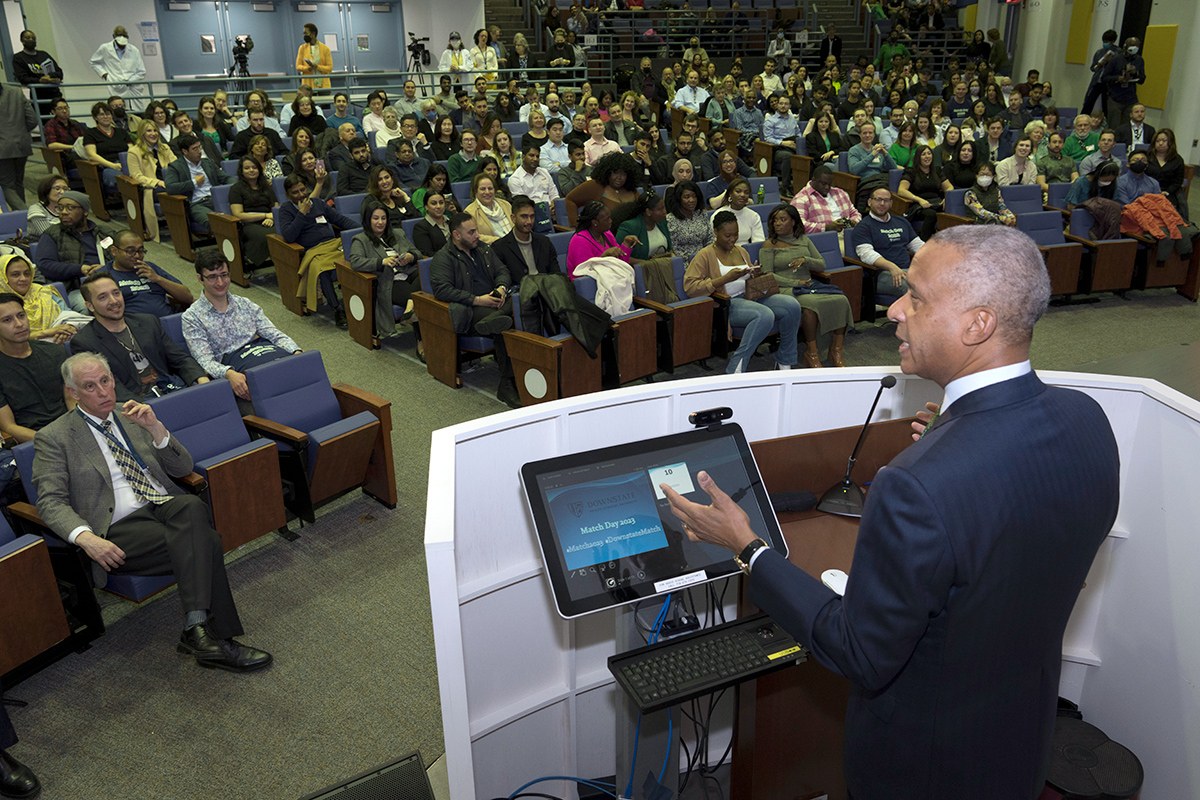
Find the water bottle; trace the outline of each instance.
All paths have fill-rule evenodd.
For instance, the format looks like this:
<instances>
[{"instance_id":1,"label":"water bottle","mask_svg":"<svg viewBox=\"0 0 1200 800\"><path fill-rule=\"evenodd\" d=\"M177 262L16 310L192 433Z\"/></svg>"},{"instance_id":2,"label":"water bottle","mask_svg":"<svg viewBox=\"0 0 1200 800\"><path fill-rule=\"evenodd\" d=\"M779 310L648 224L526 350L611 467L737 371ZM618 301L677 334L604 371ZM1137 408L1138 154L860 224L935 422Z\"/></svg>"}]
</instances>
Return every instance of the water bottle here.
<instances>
[{"instance_id":1,"label":"water bottle","mask_svg":"<svg viewBox=\"0 0 1200 800\"><path fill-rule=\"evenodd\" d=\"M757 195L757 204L762 205L765 199L765 191L764 187L761 183L758 188Z\"/></svg>"}]
</instances>

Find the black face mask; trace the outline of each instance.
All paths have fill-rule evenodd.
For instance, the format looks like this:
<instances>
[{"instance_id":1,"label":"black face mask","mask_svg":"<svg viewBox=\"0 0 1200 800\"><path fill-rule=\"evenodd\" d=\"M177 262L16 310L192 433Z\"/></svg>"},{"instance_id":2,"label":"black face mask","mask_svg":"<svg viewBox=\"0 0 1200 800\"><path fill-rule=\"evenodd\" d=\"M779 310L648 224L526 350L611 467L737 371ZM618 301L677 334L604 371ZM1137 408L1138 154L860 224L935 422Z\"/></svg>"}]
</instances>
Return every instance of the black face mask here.
<instances>
[{"instance_id":1,"label":"black face mask","mask_svg":"<svg viewBox=\"0 0 1200 800\"><path fill-rule=\"evenodd\" d=\"M1139 160L1139 161L1131 163L1128 166L1129 171L1136 174L1141 174L1146 172L1148 166L1147 162Z\"/></svg>"},{"instance_id":2,"label":"black face mask","mask_svg":"<svg viewBox=\"0 0 1200 800\"><path fill-rule=\"evenodd\" d=\"M117 107L112 109L113 116L116 118L126 118L126 112L124 107Z\"/></svg>"},{"instance_id":3,"label":"black face mask","mask_svg":"<svg viewBox=\"0 0 1200 800\"><path fill-rule=\"evenodd\" d=\"M304 38L304 42L308 44L312 44L313 38L311 35L306 33L303 38Z\"/></svg>"}]
</instances>

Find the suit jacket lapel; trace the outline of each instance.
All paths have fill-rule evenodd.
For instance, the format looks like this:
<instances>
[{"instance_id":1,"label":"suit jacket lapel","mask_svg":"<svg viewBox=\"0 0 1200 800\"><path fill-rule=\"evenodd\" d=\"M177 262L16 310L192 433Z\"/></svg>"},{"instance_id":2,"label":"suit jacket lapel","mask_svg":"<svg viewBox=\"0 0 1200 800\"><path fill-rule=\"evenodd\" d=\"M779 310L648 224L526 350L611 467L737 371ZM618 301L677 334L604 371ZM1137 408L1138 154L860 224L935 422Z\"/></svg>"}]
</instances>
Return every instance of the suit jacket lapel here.
<instances>
[{"instance_id":1,"label":"suit jacket lapel","mask_svg":"<svg viewBox=\"0 0 1200 800\"><path fill-rule=\"evenodd\" d=\"M80 416L78 411L71 412L72 439L84 460L101 474L106 482L111 483L109 467L92 434L90 425Z\"/></svg>"}]
</instances>

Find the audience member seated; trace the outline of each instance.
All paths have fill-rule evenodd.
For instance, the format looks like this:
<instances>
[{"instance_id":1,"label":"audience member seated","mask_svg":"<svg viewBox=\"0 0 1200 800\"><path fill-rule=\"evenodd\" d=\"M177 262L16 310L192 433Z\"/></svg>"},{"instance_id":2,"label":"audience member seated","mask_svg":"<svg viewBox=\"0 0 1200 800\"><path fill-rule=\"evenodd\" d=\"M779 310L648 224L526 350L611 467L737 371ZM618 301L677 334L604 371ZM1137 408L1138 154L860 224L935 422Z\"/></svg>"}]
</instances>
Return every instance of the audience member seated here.
<instances>
[{"instance_id":1,"label":"audience member seated","mask_svg":"<svg viewBox=\"0 0 1200 800\"><path fill-rule=\"evenodd\" d=\"M675 286L672 259L675 255L669 227L666 221L667 210L664 198L652 192L648 192L639 196L633 207L633 215L618 226L614 240L628 241L631 235L636 243L631 245L629 257L630 264L642 266L643 277L648 297L655 302L666 304L675 302L679 300Z\"/></svg>"},{"instance_id":2,"label":"audience member seated","mask_svg":"<svg viewBox=\"0 0 1200 800\"><path fill-rule=\"evenodd\" d=\"M921 225L920 235L923 240L927 240L936 232L938 212L944 210L945 193L954 187L945 177L940 167L935 165L932 149L926 144L917 148L912 165L904 170L896 195L910 203L908 218L912 223Z\"/></svg>"},{"instance_id":3,"label":"audience member seated","mask_svg":"<svg viewBox=\"0 0 1200 800\"><path fill-rule=\"evenodd\" d=\"M450 193L450 185L448 172L442 164L433 163L427 171L419 187L412 193L412 200L414 207L419 214L424 214L424 198L431 192Z\"/></svg>"},{"instance_id":4,"label":"audience member seated","mask_svg":"<svg viewBox=\"0 0 1200 800\"><path fill-rule=\"evenodd\" d=\"M868 200L869 214L856 225L850 237L856 257L877 270L876 289L877 293L898 296L907 293L906 272L911 262L911 257L925 244L905 218L890 213L892 198L888 187L878 187L872 191Z\"/></svg>"},{"instance_id":5,"label":"audience member seated","mask_svg":"<svg viewBox=\"0 0 1200 800\"><path fill-rule=\"evenodd\" d=\"M1000 186L1019 185L1028 185L1038 183L1038 169L1032 157L1033 144L1030 137L1023 134L1017 140L1013 149L1013 154L996 165L996 181Z\"/></svg>"},{"instance_id":6,"label":"audience member seated","mask_svg":"<svg viewBox=\"0 0 1200 800\"><path fill-rule=\"evenodd\" d=\"M425 214L423 218L415 224L413 231L413 240L424 257L431 257L438 251L443 248L450 239L448 204L447 195L437 190L431 189L424 197Z\"/></svg>"},{"instance_id":7,"label":"audience member seated","mask_svg":"<svg viewBox=\"0 0 1200 800\"><path fill-rule=\"evenodd\" d=\"M991 224L1003 224L1012 227L1016 226L1016 216L1006 205L1001 194L999 185L995 182L995 168L990 162L984 161L976 166L976 183L967 190L964 196L967 217L976 223Z\"/></svg>"},{"instance_id":8,"label":"audience member seated","mask_svg":"<svg viewBox=\"0 0 1200 800\"><path fill-rule=\"evenodd\" d=\"M417 156L412 144L405 140L400 140L397 146L391 153L395 153L395 160L389 159L388 165L395 174L400 187L409 192L414 191L422 185L431 164L429 160Z\"/></svg>"},{"instance_id":9,"label":"audience member seated","mask_svg":"<svg viewBox=\"0 0 1200 800\"><path fill-rule=\"evenodd\" d=\"M434 126L435 135L430 142L430 148L431 158L435 161L446 161L459 150L459 136L452 119L446 116L441 116L435 121Z\"/></svg>"},{"instance_id":10,"label":"audience member seated","mask_svg":"<svg viewBox=\"0 0 1200 800\"><path fill-rule=\"evenodd\" d=\"M395 107L388 107L383 110L382 116L383 124L375 133L375 147L385 147L385 160L390 162L392 158L392 143L405 139L399 113ZM414 120L420 117L413 115Z\"/></svg>"},{"instance_id":11,"label":"audience member seated","mask_svg":"<svg viewBox=\"0 0 1200 800\"><path fill-rule=\"evenodd\" d=\"M591 177L566 195L566 200L580 209L591 201L599 201L611 211L625 203L634 201L638 194L636 187L630 178L639 175L637 164L631 156L623 153L610 153L600 158L592 168ZM560 184L563 177L560 170Z\"/></svg>"},{"instance_id":12,"label":"audience member seated","mask_svg":"<svg viewBox=\"0 0 1200 800\"><path fill-rule=\"evenodd\" d=\"M248 113L248 123L246 127L240 130L231 143L229 151L229 158L239 158L249 152L251 141L257 136L265 136L270 144L272 155L283 155L288 153L288 149L283 143L279 133L266 125L266 119L261 109L251 109Z\"/></svg>"},{"instance_id":13,"label":"audience member seated","mask_svg":"<svg viewBox=\"0 0 1200 800\"><path fill-rule=\"evenodd\" d=\"M779 96L775 113L765 117L762 127L762 140L774 146L774 170L779 173L781 192L786 194L791 193L791 156L798 152L797 146L802 136L802 131L797 117L791 113L790 100L785 96Z\"/></svg>"},{"instance_id":14,"label":"audience member seated","mask_svg":"<svg viewBox=\"0 0 1200 800\"><path fill-rule=\"evenodd\" d=\"M1185 173L1185 165L1183 159L1177 154L1175 132L1169 128L1164 128L1157 131L1154 137L1146 174L1158 181L1162 192L1171 200L1176 209L1185 220L1190 219L1187 196L1184 189Z\"/></svg>"},{"instance_id":15,"label":"audience member seated","mask_svg":"<svg viewBox=\"0 0 1200 800\"><path fill-rule=\"evenodd\" d=\"M561 120L556 119L547 124L548 141L540 146L540 166L556 179L559 170L570 165L569 146L565 143L563 135L564 126ZM535 143L522 141L522 149L526 149L529 145ZM586 162L586 151L584 161Z\"/></svg>"},{"instance_id":16,"label":"audience member seated","mask_svg":"<svg viewBox=\"0 0 1200 800\"><path fill-rule=\"evenodd\" d=\"M489 245L508 233L512 225L512 206L505 200L497 196L496 187L496 179L480 171L473 178L471 184L471 194L473 201L463 210L475 220L478 238Z\"/></svg>"},{"instance_id":17,"label":"audience member seated","mask_svg":"<svg viewBox=\"0 0 1200 800\"><path fill-rule=\"evenodd\" d=\"M739 177L731 181L725 193L719 198L718 211L723 210L731 212L739 225L737 244L742 245L754 242L762 242L765 238L761 216L756 210L750 207L753 201L751 185L744 179Z\"/></svg>"},{"instance_id":18,"label":"audience member seated","mask_svg":"<svg viewBox=\"0 0 1200 800\"><path fill-rule=\"evenodd\" d=\"M228 265L223 256L215 248L199 252L194 266L203 293L183 314L181 322L187 347L200 366L212 378L229 380L243 415L254 412L244 371L253 366L300 352L300 348L269 321L260 307L248 299L229 293L230 282Z\"/></svg>"},{"instance_id":19,"label":"audience member seated","mask_svg":"<svg viewBox=\"0 0 1200 800\"><path fill-rule=\"evenodd\" d=\"M111 260L103 271L111 276L118 285L123 296L125 305L131 313L149 314L160 318L175 312L168 301L168 297L184 308L193 301L192 293L173 276L153 263L145 261L146 250L142 237L131 231L123 230L115 234Z\"/></svg>"},{"instance_id":20,"label":"audience member seated","mask_svg":"<svg viewBox=\"0 0 1200 800\"><path fill-rule=\"evenodd\" d=\"M835 231L841 239L844 231L860 222L862 218L846 191L833 186L833 169L826 165L822 165L814 168L808 185L793 197L791 204L799 211L806 233L816 233L826 231Z\"/></svg>"},{"instance_id":21,"label":"audience member seated","mask_svg":"<svg viewBox=\"0 0 1200 800\"><path fill-rule=\"evenodd\" d=\"M342 215L335 208L313 201L302 178L296 173L284 180L287 202L281 204L279 233L287 243L300 245L305 251L300 267L297 297L304 301L308 311L315 311L318 305L317 288L319 282L322 295L333 312L335 324L339 327L346 327L345 312L335 288L336 262L343 257L341 237L334 229L347 230L359 227L358 222Z\"/></svg>"},{"instance_id":22,"label":"audience member seated","mask_svg":"<svg viewBox=\"0 0 1200 800\"><path fill-rule=\"evenodd\" d=\"M450 239L434 256L429 269L434 298L449 304L451 321L457 334L491 337L495 348L495 357L500 370L497 398L513 408L520 407L519 396L501 332L513 329L513 311L508 289L512 282L509 273L487 244L480 241L474 218L465 213L458 213L449 219Z\"/></svg>"},{"instance_id":23,"label":"audience member seated","mask_svg":"<svg viewBox=\"0 0 1200 800\"><path fill-rule=\"evenodd\" d=\"M1061 132L1056 131L1050 133L1047 138L1047 152L1036 160L1036 164L1038 172L1037 180L1039 184L1046 186L1051 183L1073 182L1078 176L1078 169L1075 161L1063 153L1065 138Z\"/></svg>"},{"instance_id":24,"label":"audience member seated","mask_svg":"<svg viewBox=\"0 0 1200 800\"><path fill-rule=\"evenodd\" d=\"M757 106L758 96L752 89L747 89L742 94L739 102L729 123L730 127L740 132L738 147L740 152L748 154L753 151L753 142L761 137L765 117L763 111Z\"/></svg>"},{"instance_id":25,"label":"audience member seated","mask_svg":"<svg viewBox=\"0 0 1200 800\"><path fill-rule=\"evenodd\" d=\"M968 141L959 142L954 159L948 164L943 167L943 173L955 189L967 189L975 184L978 163L983 159L976 156L976 147L975 143Z\"/></svg>"},{"instance_id":26,"label":"audience member seated","mask_svg":"<svg viewBox=\"0 0 1200 800\"><path fill-rule=\"evenodd\" d=\"M384 101L383 95L377 91L373 91L367 95L367 101L368 113L364 115L362 122L364 133L376 132L383 128L385 124L383 119Z\"/></svg>"},{"instance_id":27,"label":"audience member seated","mask_svg":"<svg viewBox=\"0 0 1200 800\"><path fill-rule=\"evenodd\" d=\"M666 222L673 252L688 264L699 251L713 243L714 236L710 218L712 213L705 207L703 194L696 182L686 181L681 183L664 199L668 211Z\"/></svg>"},{"instance_id":28,"label":"audience member seated","mask_svg":"<svg viewBox=\"0 0 1200 800\"><path fill-rule=\"evenodd\" d=\"M792 205L782 204L772 210L768 218L767 238L759 252L763 273L773 274L781 289L786 293L794 295L802 308L801 327L806 344L806 351L803 356L805 367L821 367L817 336L831 335L828 358L836 368L845 366L842 356L846 328L853 325L853 313L847 297L833 286L816 281L810 273L826 269L824 260L805 233L799 212Z\"/></svg>"},{"instance_id":29,"label":"audience member seated","mask_svg":"<svg viewBox=\"0 0 1200 800\"><path fill-rule=\"evenodd\" d=\"M711 207L716 208L722 205L729 187L735 180L743 176L739 174L738 168L740 161L732 151L725 151L720 156L717 174L705 183L705 190L709 197Z\"/></svg>"},{"instance_id":30,"label":"audience member seated","mask_svg":"<svg viewBox=\"0 0 1200 800\"><path fill-rule=\"evenodd\" d=\"M512 199L512 229L493 244L492 251L505 267L514 286L519 286L521 281L526 275L543 274L561 274L556 248L550 240L536 231L536 204L531 198L518 193Z\"/></svg>"},{"instance_id":31,"label":"audience member seated","mask_svg":"<svg viewBox=\"0 0 1200 800\"><path fill-rule=\"evenodd\" d=\"M576 267L596 257L614 258L629 263L631 250L637 238L631 234L626 236L622 243L618 244L612 231L612 214L608 207L600 201L591 201L580 208L577 219L575 233L569 241L567 257L568 277L574 281Z\"/></svg>"},{"instance_id":32,"label":"audience member seated","mask_svg":"<svg viewBox=\"0 0 1200 800\"><path fill-rule=\"evenodd\" d=\"M1155 140L1156 129L1144 121L1146 114L1146 107L1140 103L1135 103L1130 110L1130 120L1118 125L1116 129L1116 142L1125 144L1130 152L1141 147L1150 148Z\"/></svg>"},{"instance_id":33,"label":"audience member seated","mask_svg":"<svg viewBox=\"0 0 1200 800\"><path fill-rule=\"evenodd\" d=\"M93 352L103 354L108 360L114 376L117 402L164 394L195 384L209 382L209 377L192 356L166 334L157 316L128 312L122 291L107 272L96 272L85 279L81 287L88 309L96 317L92 323L84 326L72 341L72 352Z\"/></svg>"},{"instance_id":34,"label":"audience member seated","mask_svg":"<svg viewBox=\"0 0 1200 800\"><path fill-rule=\"evenodd\" d=\"M694 136L687 131L681 130L672 143L673 147L672 151L658 159L653 170L653 176L656 184L671 183L675 178L675 168L679 160L685 159L691 162L694 142Z\"/></svg>"},{"instance_id":35,"label":"audience member seated","mask_svg":"<svg viewBox=\"0 0 1200 800\"><path fill-rule=\"evenodd\" d=\"M281 170L284 177L288 176L298 169L300 155L307 150L314 149L314 137L308 129L302 126L296 130L292 136L291 151L284 156L281 162Z\"/></svg>"},{"instance_id":36,"label":"audience member seated","mask_svg":"<svg viewBox=\"0 0 1200 800\"><path fill-rule=\"evenodd\" d=\"M163 173L177 157L171 147L161 142L157 126L150 120L144 120L139 127L136 143L129 148L127 159L129 176L138 182L142 188L142 219L152 241L159 242L159 225L157 213L154 208L155 194L167 191Z\"/></svg>"},{"instance_id":37,"label":"audience member seated","mask_svg":"<svg viewBox=\"0 0 1200 800\"><path fill-rule=\"evenodd\" d=\"M1121 170L1119 164L1115 161L1108 161L1102 163L1097 170L1089 174L1081 174L1079 178L1073 182L1066 199L1067 212L1073 211L1074 207L1096 197L1116 201L1116 182Z\"/></svg>"},{"instance_id":38,"label":"audience member seated","mask_svg":"<svg viewBox=\"0 0 1200 800\"><path fill-rule=\"evenodd\" d=\"M898 168L882 143L875 143L875 125L870 122L864 122L859 131L860 137L860 143L849 149L848 154L849 170L860 178L865 178Z\"/></svg>"},{"instance_id":39,"label":"audience member seated","mask_svg":"<svg viewBox=\"0 0 1200 800\"><path fill-rule=\"evenodd\" d=\"M80 279L101 268L104 260L102 250L111 247L114 229L94 223L88 217L92 208L89 199L82 192L66 191L60 197L58 203L60 224L50 226L38 241L37 256L37 269L46 280L63 282L68 291L67 300L73 309L83 312L84 304L78 288Z\"/></svg>"},{"instance_id":40,"label":"audience member seated","mask_svg":"<svg viewBox=\"0 0 1200 800\"><path fill-rule=\"evenodd\" d=\"M199 131L195 131L193 121L186 111L176 110L172 115L172 126L176 134L170 141L171 148L175 157L182 157L180 153L173 151L176 140L186 134L195 132L202 142L204 154L215 162L220 163L224 157L222 147L210 136L202 135Z\"/></svg>"},{"instance_id":41,"label":"audience member seated","mask_svg":"<svg viewBox=\"0 0 1200 800\"><path fill-rule=\"evenodd\" d=\"M1022 108L1022 101L1019 93L1013 91L1008 97L1008 107L996 115L1009 129L1022 130L1034 117Z\"/></svg>"},{"instance_id":42,"label":"audience member seated","mask_svg":"<svg viewBox=\"0 0 1200 800\"><path fill-rule=\"evenodd\" d=\"M604 137L621 147L634 145L634 137L641 129L633 120L625 118L625 111L621 105L615 103L608 108L609 119L604 128Z\"/></svg>"},{"instance_id":43,"label":"audience member seated","mask_svg":"<svg viewBox=\"0 0 1200 800\"><path fill-rule=\"evenodd\" d=\"M591 178L593 168L586 164L585 150L583 142L574 142L568 145L569 162L560 168L555 176L561 196L566 197L577 188L581 186Z\"/></svg>"},{"instance_id":44,"label":"audience member seated","mask_svg":"<svg viewBox=\"0 0 1200 800\"><path fill-rule=\"evenodd\" d=\"M67 356L63 345L32 338L22 296L3 292L0 296L0 433L21 443L33 440L35 433L68 411L75 403L64 387L60 369Z\"/></svg>"},{"instance_id":45,"label":"audience member seated","mask_svg":"<svg viewBox=\"0 0 1200 800\"><path fill-rule=\"evenodd\" d=\"M541 167L541 150L537 144L530 144L525 146L521 165L513 173L508 182L509 192L514 196L523 195L535 204L538 232L542 234L552 233L555 220L554 211L555 200L560 196L552 176L546 169Z\"/></svg>"},{"instance_id":46,"label":"audience member seated","mask_svg":"<svg viewBox=\"0 0 1200 800\"><path fill-rule=\"evenodd\" d=\"M58 202L62 194L69 190L69 183L65 177L56 173L51 173L39 181L37 194L39 199L27 208L26 236L31 239L37 239L53 225L59 225L58 210Z\"/></svg>"},{"instance_id":47,"label":"audience member seated","mask_svg":"<svg viewBox=\"0 0 1200 800\"><path fill-rule=\"evenodd\" d=\"M690 262L684 275L684 289L689 297L709 296L720 291L730 297L729 323L743 329L739 345L730 357L726 372L732 374L746 372L751 357L777 322L779 326L780 344L774 356L779 369L791 369L797 362L801 308L794 295L782 293L764 296L752 301L745 298L746 279L758 276L760 271L744 249L737 244L740 226L735 214L723 209L713 216L714 243L702 249Z\"/></svg>"},{"instance_id":48,"label":"audience member seated","mask_svg":"<svg viewBox=\"0 0 1200 800\"><path fill-rule=\"evenodd\" d=\"M186 476L194 467L191 456L157 419L151 407L131 400L123 404L117 416L113 376L103 356L82 352L63 362L61 378L80 413L66 414L37 435L32 479L38 491L37 507L43 521L58 537L82 549L95 563L92 568L98 584L104 586L104 573L175 576L186 624L176 649L194 657L199 666L246 673L271 664L271 654L238 643L233 637L244 633L226 576L220 535L211 527L206 501L179 488L170 478ZM97 458L107 463L105 473L94 469Z\"/></svg>"},{"instance_id":49,"label":"audience member seated","mask_svg":"<svg viewBox=\"0 0 1200 800\"><path fill-rule=\"evenodd\" d=\"M755 172L739 158L736 150L728 150L725 137L718 131L710 138L709 147L701 153L699 170L697 177L702 180L711 180L721 172L721 161L727 154L733 157L735 174L748 179L755 177Z\"/></svg>"},{"instance_id":50,"label":"audience member seated","mask_svg":"<svg viewBox=\"0 0 1200 800\"><path fill-rule=\"evenodd\" d=\"M836 121L831 114L822 113L810 121L810 132L806 134L805 141L808 154L817 162L824 163L835 162L839 153L843 150L841 137L838 130Z\"/></svg>"},{"instance_id":51,"label":"audience member seated","mask_svg":"<svg viewBox=\"0 0 1200 800\"><path fill-rule=\"evenodd\" d=\"M598 117L589 120L588 129L590 136L589 140L585 143L585 157L588 164L594 167L597 161L606 154L623 152L620 145L605 137L605 122Z\"/></svg>"},{"instance_id":52,"label":"audience member seated","mask_svg":"<svg viewBox=\"0 0 1200 800\"><path fill-rule=\"evenodd\" d=\"M207 215L215 211L212 198L212 187L232 183L233 179L216 163L203 157L202 145L194 133L180 137L180 146L183 157L172 162L163 174L168 194L181 195L190 200L189 212L193 229L206 233L211 230Z\"/></svg>"},{"instance_id":53,"label":"audience member seated","mask_svg":"<svg viewBox=\"0 0 1200 800\"><path fill-rule=\"evenodd\" d=\"M1068 136L1062 152L1077 162L1081 161L1087 156L1095 152L1097 148L1100 136L1099 132L1092 130L1091 119L1088 114L1080 114L1074 118L1072 134Z\"/></svg>"},{"instance_id":54,"label":"audience member seated","mask_svg":"<svg viewBox=\"0 0 1200 800\"><path fill-rule=\"evenodd\" d=\"M288 177L298 177L303 181L310 198L331 207L337 194L333 178L329 173L323 161L318 159L312 150L307 150L299 156L298 169Z\"/></svg>"},{"instance_id":55,"label":"audience member seated","mask_svg":"<svg viewBox=\"0 0 1200 800\"><path fill-rule=\"evenodd\" d=\"M101 179L104 192L111 194L117 192L116 176L122 172L118 157L134 143L129 131L114 125L112 110L107 103L101 101L92 105L92 116L95 123L94 127L87 129L83 137L84 148L88 159L98 163L101 168Z\"/></svg>"},{"instance_id":56,"label":"audience member seated","mask_svg":"<svg viewBox=\"0 0 1200 800\"><path fill-rule=\"evenodd\" d=\"M472 180L478 168L477 139L476 133L466 130L459 136L460 150L449 157L447 167L451 183L457 183Z\"/></svg>"},{"instance_id":57,"label":"audience member seated","mask_svg":"<svg viewBox=\"0 0 1200 800\"><path fill-rule=\"evenodd\" d=\"M356 131L355 127L350 123L343 123L336 128L338 143L326 150L324 155L328 171L333 172L338 172L353 161L350 146L353 141L357 139L365 141L365 137Z\"/></svg>"},{"instance_id":58,"label":"audience member seated","mask_svg":"<svg viewBox=\"0 0 1200 800\"><path fill-rule=\"evenodd\" d=\"M1128 172L1120 176L1117 183L1117 201L1123 206L1129 205L1142 196L1148 194L1158 194L1162 193L1161 187L1156 179L1147 174L1149 163L1149 158L1146 151L1135 151L1129 154L1128 165Z\"/></svg>"},{"instance_id":59,"label":"audience member seated","mask_svg":"<svg viewBox=\"0 0 1200 800\"><path fill-rule=\"evenodd\" d=\"M312 135L318 135L327 129L328 123L311 97L300 94L293 100L291 106L292 114L287 123L287 135L293 137L298 129L302 127L307 128Z\"/></svg>"},{"instance_id":60,"label":"audience member seated","mask_svg":"<svg viewBox=\"0 0 1200 800\"><path fill-rule=\"evenodd\" d=\"M0 255L0 293L17 295L23 302L31 338L48 340L58 344L66 342L77 332L78 328L87 324L91 319L70 309L66 301L53 286L34 283L33 279L34 267L23 253Z\"/></svg>"},{"instance_id":61,"label":"audience member seated","mask_svg":"<svg viewBox=\"0 0 1200 800\"><path fill-rule=\"evenodd\" d=\"M237 180L230 189L229 202L232 215L240 221L239 231L242 247L243 266L248 269L257 268L271 262L266 238L274 229L273 208L277 203L272 185L263 178L257 160L247 156L239 160Z\"/></svg>"},{"instance_id":62,"label":"audience member seated","mask_svg":"<svg viewBox=\"0 0 1200 800\"><path fill-rule=\"evenodd\" d=\"M392 225L387 208L373 198L367 198L362 207L362 232L353 237L348 260L351 268L359 272L374 273L380 275L375 285L374 320L376 338L392 338L398 335L393 308L395 304L407 310L413 293L420 290L418 262L423 255L404 233L401 227ZM418 335L418 356L423 355L423 349Z\"/></svg>"},{"instance_id":63,"label":"audience member seated","mask_svg":"<svg viewBox=\"0 0 1200 800\"><path fill-rule=\"evenodd\" d=\"M355 138L348 143L348 149L350 153L350 161L338 164L337 194L344 197L352 195L365 193L373 168L382 166L378 159L374 157L365 139Z\"/></svg>"},{"instance_id":64,"label":"audience member seated","mask_svg":"<svg viewBox=\"0 0 1200 800\"><path fill-rule=\"evenodd\" d=\"M62 160L64 170L70 171L75 168L74 143L86 134L87 130L84 125L71 119L70 106L64 98L53 99L50 110L54 116L43 124L43 143L51 150L57 152Z\"/></svg>"},{"instance_id":65,"label":"audience member seated","mask_svg":"<svg viewBox=\"0 0 1200 800\"><path fill-rule=\"evenodd\" d=\"M393 227L400 228L405 220L418 218L420 215L412 204L410 196L402 189L396 185L393 175L386 167L376 166L371 171L366 193L368 197L383 206L389 215L389 222Z\"/></svg>"},{"instance_id":66,"label":"audience member seated","mask_svg":"<svg viewBox=\"0 0 1200 800\"><path fill-rule=\"evenodd\" d=\"M1099 136L1096 150L1085 157L1079 164L1079 174L1087 174L1093 172L1102 163L1109 160L1117 160L1113 153L1115 145L1115 133L1109 129L1105 129Z\"/></svg>"},{"instance_id":67,"label":"audience member seated","mask_svg":"<svg viewBox=\"0 0 1200 800\"><path fill-rule=\"evenodd\" d=\"M349 124L353 127L355 135L360 138L365 138L365 132L358 117L349 110L349 95L342 90L334 94L334 109L326 118L327 124L339 128L344 124Z\"/></svg>"},{"instance_id":68,"label":"audience member seated","mask_svg":"<svg viewBox=\"0 0 1200 800\"><path fill-rule=\"evenodd\" d=\"M258 135L251 138L248 148L247 156L253 158L258 165L264 180L271 181L278 177L284 177L282 167L272 154L270 141L263 135Z\"/></svg>"}]
</instances>

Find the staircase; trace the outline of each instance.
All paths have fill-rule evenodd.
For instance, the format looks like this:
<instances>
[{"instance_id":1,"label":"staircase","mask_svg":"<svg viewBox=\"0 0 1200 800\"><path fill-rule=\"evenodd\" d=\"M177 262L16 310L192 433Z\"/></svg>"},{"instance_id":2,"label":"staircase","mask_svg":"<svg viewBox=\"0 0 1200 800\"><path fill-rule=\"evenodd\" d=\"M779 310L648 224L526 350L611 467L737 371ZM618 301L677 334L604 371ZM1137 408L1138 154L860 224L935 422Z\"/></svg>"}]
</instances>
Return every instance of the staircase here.
<instances>
[{"instance_id":1,"label":"staircase","mask_svg":"<svg viewBox=\"0 0 1200 800\"><path fill-rule=\"evenodd\" d=\"M866 56L869 61L873 61L877 55L866 41L862 25L856 21L856 6L845 0L820 0L812 4L817 8L819 24L824 28L831 24L835 25L843 43L842 62L843 70L854 64L860 55ZM818 38L823 36L823 31L812 29L811 35Z\"/></svg>"},{"instance_id":2,"label":"staircase","mask_svg":"<svg viewBox=\"0 0 1200 800\"><path fill-rule=\"evenodd\" d=\"M501 39L507 50L511 53L513 39L518 32L524 34L529 47L530 52L536 53L541 51L534 29L526 26L524 19L524 10L517 0L485 0L485 26L499 25L501 29Z\"/></svg>"}]
</instances>

